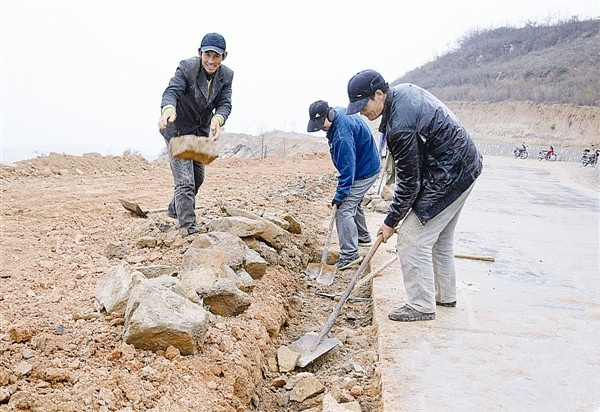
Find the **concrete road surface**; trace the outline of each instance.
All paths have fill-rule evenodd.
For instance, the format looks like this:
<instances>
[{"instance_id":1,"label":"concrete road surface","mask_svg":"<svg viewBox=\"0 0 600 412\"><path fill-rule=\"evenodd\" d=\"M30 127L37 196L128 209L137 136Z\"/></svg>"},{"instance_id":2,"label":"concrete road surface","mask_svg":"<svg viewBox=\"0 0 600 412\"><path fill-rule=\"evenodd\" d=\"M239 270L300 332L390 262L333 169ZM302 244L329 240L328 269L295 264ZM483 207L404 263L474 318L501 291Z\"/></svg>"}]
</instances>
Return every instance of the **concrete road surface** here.
<instances>
[{"instance_id":1,"label":"concrete road surface","mask_svg":"<svg viewBox=\"0 0 600 412\"><path fill-rule=\"evenodd\" d=\"M599 222L600 203L598 193L541 168L532 161L487 156L484 163L484 170L464 208L457 227L454 252L496 257L495 263L457 259L457 308L437 308L436 320L408 323L389 321L386 314L405 303L402 275L397 263L375 280L373 289L375 321L379 329L380 368L382 375L384 411L594 411L600 409L600 289ZM389 258L396 241L395 236L380 249L374 258L372 268ZM372 234L382 222L384 215L371 213L368 218Z\"/></svg>"}]
</instances>

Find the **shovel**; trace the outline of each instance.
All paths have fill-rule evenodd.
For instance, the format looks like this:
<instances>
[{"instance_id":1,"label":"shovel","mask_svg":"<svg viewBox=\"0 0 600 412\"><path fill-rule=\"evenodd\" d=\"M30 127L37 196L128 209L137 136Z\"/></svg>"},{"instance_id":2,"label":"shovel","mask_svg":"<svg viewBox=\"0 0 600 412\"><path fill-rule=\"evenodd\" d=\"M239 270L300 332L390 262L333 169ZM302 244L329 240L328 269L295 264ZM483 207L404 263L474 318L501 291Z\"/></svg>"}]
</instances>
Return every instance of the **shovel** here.
<instances>
[{"instance_id":1,"label":"shovel","mask_svg":"<svg viewBox=\"0 0 600 412\"><path fill-rule=\"evenodd\" d=\"M140 217L147 218L149 213L165 212L169 209L166 208L152 209L141 209L139 205L135 203L127 201L123 199L118 199L124 208L131 212ZM203 206L197 206L195 209L203 208Z\"/></svg>"},{"instance_id":2,"label":"shovel","mask_svg":"<svg viewBox=\"0 0 600 412\"><path fill-rule=\"evenodd\" d=\"M326 242L322 254L320 263L312 263L308 264L306 272L312 280L316 278L317 282L321 284L330 285L333 283L334 277L336 270L335 266L326 264L333 226L337 211L337 205L334 203L332 210L328 230L326 236Z\"/></svg>"},{"instance_id":3,"label":"shovel","mask_svg":"<svg viewBox=\"0 0 600 412\"><path fill-rule=\"evenodd\" d=\"M319 334L312 332L307 333L287 347L294 352L301 354L297 364L299 367L304 367L329 351L333 349L341 343L338 339L325 337L331 329L344 304L348 298L358 280L378 248L382 241L382 236L379 235L347 287L336 306L333 312L332 312L323 326Z\"/></svg>"}]
</instances>

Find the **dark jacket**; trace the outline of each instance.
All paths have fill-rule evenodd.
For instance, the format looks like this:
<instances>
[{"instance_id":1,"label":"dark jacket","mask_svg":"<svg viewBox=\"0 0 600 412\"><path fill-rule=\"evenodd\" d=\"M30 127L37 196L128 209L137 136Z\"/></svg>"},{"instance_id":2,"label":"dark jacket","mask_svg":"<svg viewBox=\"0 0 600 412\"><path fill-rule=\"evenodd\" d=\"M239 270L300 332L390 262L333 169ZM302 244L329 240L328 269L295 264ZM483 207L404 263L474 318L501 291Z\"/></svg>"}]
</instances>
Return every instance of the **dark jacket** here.
<instances>
[{"instance_id":1,"label":"dark jacket","mask_svg":"<svg viewBox=\"0 0 600 412\"><path fill-rule=\"evenodd\" d=\"M338 171L338 183L334 199L341 202L347 197L355 180L362 180L376 175L379 171L381 166L375 142L370 130L364 121L357 115L345 116L346 109L338 106L335 110L336 114L327 135L330 152L334 165Z\"/></svg>"},{"instance_id":2,"label":"dark jacket","mask_svg":"<svg viewBox=\"0 0 600 412\"><path fill-rule=\"evenodd\" d=\"M176 107L176 120L160 132L168 140L173 136L192 134L203 136L209 136L210 122L214 111L226 120L231 112L232 105L231 101L232 89L233 71L224 65L220 66L213 78L209 95L208 85L205 71L202 66L200 57L194 57L181 62L163 94L161 108L168 104Z\"/></svg>"},{"instance_id":3,"label":"dark jacket","mask_svg":"<svg viewBox=\"0 0 600 412\"><path fill-rule=\"evenodd\" d=\"M456 117L443 103L426 90L411 84L401 84L389 90L385 101L380 131L386 134L388 147L394 159L397 177L394 197L384 223L394 228L402 220L411 208L424 225L457 199L472 184L482 171L482 158L470 136Z\"/></svg>"}]
</instances>

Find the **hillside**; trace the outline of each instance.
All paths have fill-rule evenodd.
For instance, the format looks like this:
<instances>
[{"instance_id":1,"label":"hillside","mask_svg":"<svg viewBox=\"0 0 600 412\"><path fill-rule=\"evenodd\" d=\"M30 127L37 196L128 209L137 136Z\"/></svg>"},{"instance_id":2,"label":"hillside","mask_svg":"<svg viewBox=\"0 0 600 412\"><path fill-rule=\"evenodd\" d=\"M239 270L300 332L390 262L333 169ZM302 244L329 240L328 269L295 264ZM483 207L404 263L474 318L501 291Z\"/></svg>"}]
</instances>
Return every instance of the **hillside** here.
<instances>
[{"instance_id":1,"label":"hillside","mask_svg":"<svg viewBox=\"0 0 600 412\"><path fill-rule=\"evenodd\" d=\"M581 21L574 19L553 24L528 23L525 27L517 28L506 27L491 29L474 30L463 37L455 49L393 81L391 85L408 82L424 87L443 100L474 101L480 102L527 101L550 104L560 103L582 105L600 106L600 19Z\"/></svg>"}]
</instances>

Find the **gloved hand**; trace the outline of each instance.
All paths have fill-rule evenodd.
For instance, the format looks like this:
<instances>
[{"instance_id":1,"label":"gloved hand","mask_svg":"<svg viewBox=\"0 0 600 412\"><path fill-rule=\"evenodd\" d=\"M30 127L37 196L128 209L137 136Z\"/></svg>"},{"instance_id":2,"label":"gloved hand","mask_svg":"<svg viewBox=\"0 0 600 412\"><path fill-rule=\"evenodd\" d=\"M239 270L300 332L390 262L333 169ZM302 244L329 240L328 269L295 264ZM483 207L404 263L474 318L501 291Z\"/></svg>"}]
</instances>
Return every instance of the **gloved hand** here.
<instances>
[{"instance_id":1,"label":"gloved hand","mask_svg":"<svg viewBox=\"0 0 600 412\"><path fill-rule=\"evenodd\" d=\"M168 107L163 111L158 123L158 126L160 130L161 130L165 129L168 123L173 123L177 117L175 109L171 107Z\"/></svg>"},{"instance_id":2,"label":"gloved hand","mask_svg":"<svg viewBox=\"0 0 600 412\"><path fill-rule=\"evenodd\" d=\"M382 243L386 243L389 238L393 236L395 232L395 228L388 226L384 223L380 226L380 227L377 232L377 236L382 236Z\"/></svg>"},{"instance_id":3,"label":"gloved hand","mask_svg":"<svg viewBox=\"0 0 600 412\"><path fill-rule=\"evenodd\" d=\"M342 202L334 198L331 203L331 206L337 205L338 210L340 206L341 206Z\"/></svg>"}]
</instances>

